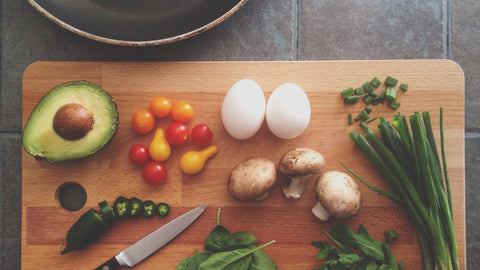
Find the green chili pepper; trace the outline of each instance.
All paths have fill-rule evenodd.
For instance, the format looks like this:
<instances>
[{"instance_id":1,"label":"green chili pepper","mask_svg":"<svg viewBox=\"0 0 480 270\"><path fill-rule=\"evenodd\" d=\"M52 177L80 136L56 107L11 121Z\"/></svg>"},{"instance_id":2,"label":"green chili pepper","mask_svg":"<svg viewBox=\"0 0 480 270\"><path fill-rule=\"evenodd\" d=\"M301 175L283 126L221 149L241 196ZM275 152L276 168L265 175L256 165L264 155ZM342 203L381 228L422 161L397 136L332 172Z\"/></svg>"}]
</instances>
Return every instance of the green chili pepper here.
<instances>
[{"instance_id":1,"label":"green chili pepper","mask_svg":"<svg viewBox=\"0 0 480 270\"><path fill-rule=\"evenodd\" d=\"M156 205L153 201L149 200L143 202L143 208L142 213L143 217L148 218L150 218L154 216L156 212Z\"/></svg>"},{"instance_id":2,"label":"green chili pepper","mask_svg":"<svg viewBox=\"0 0 480 270\"><path fill-rule=\"evenodd\" d=\"M161 217L166 217L168 214L170 210L170 208L168 204L166 203L159 203L157 206L157 214Z\"/></svg>"},{"instance_id":3,"label":"green chili pepper","mask_svg":"<svg viewBox=\"0 0 480 270\"><path fill-rule=\"evenodd\" d=\"M89 209L86 213L81 216L77 221L69 230L67 234L66 239L67 244L65 248L60 254L64 254L70 251L83 248L87 246L101 235L108 226L108 223L104 219L101 213L93 209Z\"/></svg>"},{"instance_id":4,"label":"green chili pepper","mask_svg":"<svg viewBox=\"0 0 480 270\"><path fill-rule=\"evenodd\" d=\"M143 205L142 201L139 199L134 197L129 200L129 205L130 210L129 212L129 216L134 217L139 215L142 213Z\"/></svg>"},{"instance_id":5,"label":"green chili pepper","mask_svg":"<svg viewBox=\"0 0 480 270\"><path fill-rule=\"evenodd\" d=\"M116 215L118 217L122 218L128 216L130 212L130 204L128 199L124 197L118 197L114 203L114 204L113 208Z\"/></svg>"},{"instance_id":6,"label":"green chili pepper","mask_svg":"<svg viewBox=\"0 0 480 270\"><path fill-rule=\"evenodd\" d=\"M114 220L116 216L114 212L111 207L110 207L106 201L103 201L98 204L105 220L107 222L112 221Z\"/></svg>"}]
</instances>

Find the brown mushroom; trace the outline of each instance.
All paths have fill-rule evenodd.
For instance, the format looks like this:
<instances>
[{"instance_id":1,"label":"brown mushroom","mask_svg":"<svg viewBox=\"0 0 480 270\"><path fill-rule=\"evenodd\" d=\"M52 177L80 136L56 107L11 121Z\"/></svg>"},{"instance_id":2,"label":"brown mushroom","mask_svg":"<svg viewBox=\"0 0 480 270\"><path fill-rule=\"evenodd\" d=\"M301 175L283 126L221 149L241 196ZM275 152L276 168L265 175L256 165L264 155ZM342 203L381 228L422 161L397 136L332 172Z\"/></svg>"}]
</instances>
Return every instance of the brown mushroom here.
<instances>
[{"instance_id":1,"label":"brown mushroom","mask_svg":"<svg viewBox=\"0 0 480 270\"><path fill-rule=\"evenodd\" d=\"M348 175L342 172L334 171L325 172L325 173L317 179L315 188L317 195L318 201L312 209L313 214L321 220L326 221L331 216L341 219L352 217L357 213L360 207L361 199L361 193L358 184Z\"/></svg>"},{"instance_id":2,"label":"brown mushroom","mask_svg":"<svg viewBox=\"0 0 480 270\"><path fill-rule=\"evenodd\" d=\"M231 170L229 179L228 188L233 197L240 201L261 201L269 197L271 191L273 188L277 178L276 167L274 162L266 158L260 157L251 157L241 162Z\"/></svg>"},{"instance_id":3,"label":"brown mushroom","mask_svg":"<svg viewBox=\"0 0 480 270\"><path fill-rule=\"evenodd\" d=\"M309 180L314 176L322 175L326 168L324 157L318 152L314 150L306 148L296 148L285 153L280 159L278 166L279 171L287 178L287 182L283 189L284 194L287 198L295 200L300 198Z\"/></svg>"}]
</instances>

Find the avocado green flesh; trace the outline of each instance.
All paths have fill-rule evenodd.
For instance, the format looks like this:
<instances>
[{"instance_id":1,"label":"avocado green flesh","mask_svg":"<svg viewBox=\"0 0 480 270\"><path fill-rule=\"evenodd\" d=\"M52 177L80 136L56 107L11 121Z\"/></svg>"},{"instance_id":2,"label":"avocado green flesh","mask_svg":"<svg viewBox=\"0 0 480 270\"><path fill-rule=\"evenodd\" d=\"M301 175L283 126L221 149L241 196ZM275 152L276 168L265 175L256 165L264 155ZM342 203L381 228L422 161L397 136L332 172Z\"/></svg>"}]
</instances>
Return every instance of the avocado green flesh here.
<instances>
[{"instance_id":1,"label":"avocado green flesh","mask_svg":"<svg viewBox=\"0 0 480 270\"><path fill-rule=\"evenodd\" d=\"M60 85L50 91L41 99L32 112L24 128L23 135L23 145L26 151L32 155L40 159L44 158L48 161L53 163L65 160L82 158L94 154L110 142L116 132L118 125L118 112L115 102L110 95L97 85L83 81L78 81ZM53 120L55 115L59 108L70 103L77 103L88 109L93 116L94 122L91 131L83 138L76 140L67 140L59 136L53 129Z\"/></svg>"}]
</instances>

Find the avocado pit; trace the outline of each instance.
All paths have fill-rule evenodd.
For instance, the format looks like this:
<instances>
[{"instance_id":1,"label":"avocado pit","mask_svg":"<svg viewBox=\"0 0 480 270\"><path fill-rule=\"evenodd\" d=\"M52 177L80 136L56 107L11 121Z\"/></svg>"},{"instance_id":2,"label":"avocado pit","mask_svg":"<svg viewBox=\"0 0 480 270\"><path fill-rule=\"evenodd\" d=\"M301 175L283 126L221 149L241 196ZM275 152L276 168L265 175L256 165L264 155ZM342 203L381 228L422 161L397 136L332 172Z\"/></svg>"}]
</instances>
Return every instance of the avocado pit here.
<instances>
[{"instance_id":1,"label":"avocado pit","mask_svg":"<svg viewBox=\"0 0 480 270\"><path fill-rule=\"evenodd\" d=\"M56 113L53 120L53 127L56 133L63 138L67 140L76 140L80 139L84 137L92 130L94 121L92 115L88 109L83 106L79 104L74 103L70 103L61 107Z\"/></svg>"}]
</instances>

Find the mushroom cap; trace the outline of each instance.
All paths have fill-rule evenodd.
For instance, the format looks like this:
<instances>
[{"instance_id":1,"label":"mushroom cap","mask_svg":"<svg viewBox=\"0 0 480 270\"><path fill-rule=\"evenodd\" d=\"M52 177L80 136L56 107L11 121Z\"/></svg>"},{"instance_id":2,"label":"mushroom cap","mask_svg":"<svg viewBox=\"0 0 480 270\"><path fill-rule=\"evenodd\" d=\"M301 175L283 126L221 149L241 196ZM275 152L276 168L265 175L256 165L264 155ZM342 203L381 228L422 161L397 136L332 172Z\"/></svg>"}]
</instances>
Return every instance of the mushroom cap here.
<instances>
[{"instance_id":1,"label":"mushroom cap","mask_svg":"<svg viewBox=\"0 0 480 270\"><path fill-rule=\"evenodd\" d=\"M315 187L318 199L320 203L327 211L331 216L342 219L350 217L356 214L360 208L361 198L361 193L358 184L348 175L342 172L334 171L324 172L322 176L318 178Z\"/></svg>"},{"instance_id":2,"label":"mushroom cap","mask_svg":"<svg viewBox=\"0 0 480 270\"><path fill-rule=\"evenodd\" d=\"M277 178L277 172L275 163L267 158L259 157L251 157L243 161L233 168L230 174L228 186L229 191L233 197L240 201L249 201L251 200L260 201L265 199L269 196L270 192L273 188Z\"/></svg>"},{"instance_id":3,"label":"mushroom cap","mask_svg":"<svg viewBox=\"0 0 480 270\"><path fill-rule=\"evenodd\" d=\"M288 177L298 177L315 174L322 174L326 169L326 165L324 157L318 152L314 150L306 148L298 148L285 152L279 160L278 167L279 171L284 175Z\"/></svg>"}]
</instances>

